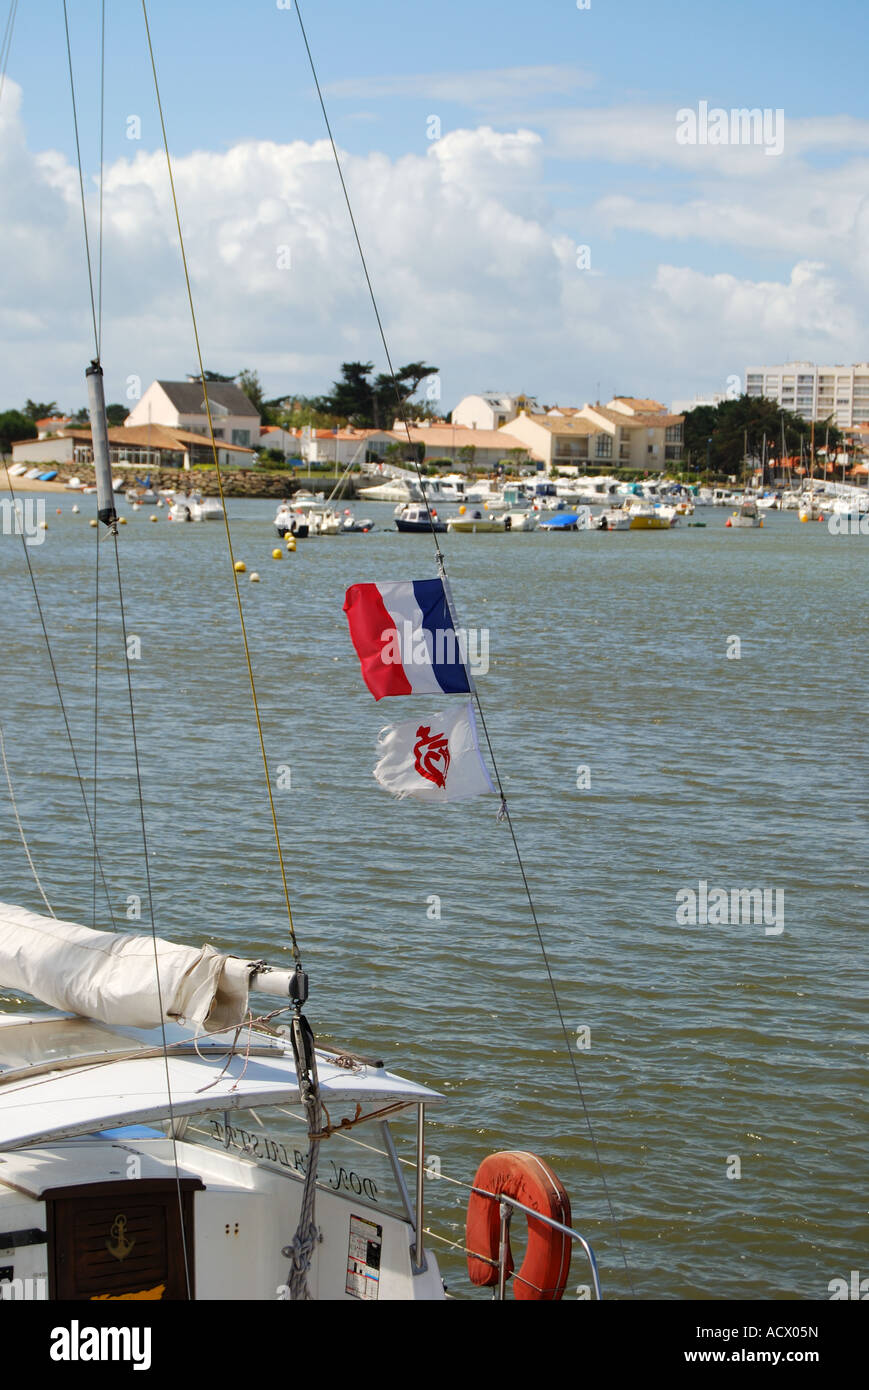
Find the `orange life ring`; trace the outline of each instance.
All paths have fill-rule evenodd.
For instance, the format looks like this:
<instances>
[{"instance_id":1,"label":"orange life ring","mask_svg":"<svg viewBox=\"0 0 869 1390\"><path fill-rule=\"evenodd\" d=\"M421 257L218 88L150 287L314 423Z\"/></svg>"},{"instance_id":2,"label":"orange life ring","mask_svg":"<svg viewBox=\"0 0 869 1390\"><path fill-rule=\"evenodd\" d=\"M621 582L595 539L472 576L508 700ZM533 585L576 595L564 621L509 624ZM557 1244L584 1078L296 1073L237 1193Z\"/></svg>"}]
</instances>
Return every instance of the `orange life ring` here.
<instances>
[{"instance_id":1,"label":"orange life ring","mask_svg":"<svg viewBox=\"0 0 869 1390\"><path fill-rule=\"evenodd\" d=\"M466 1234L469 1278L478 1286L497 1285L500 1236L500 1205L496 1198L503 1194L514 1198L526 1206L567 1226L571 1224L570 1200L562 1184L546 1163L534 1154L514 1151L501 1151L487 1157L478 1169L473 1186L494 1195L487 1197L473 1190L468 1203ZM529 1216L526 1256L514 1280L514 1297L521 1300L554 1301L562 1298L568 1278L572 1242L566 1235ZM506 1269L509 1275L515 1268L508 1242Z\"/></svg>"}]
</instances>

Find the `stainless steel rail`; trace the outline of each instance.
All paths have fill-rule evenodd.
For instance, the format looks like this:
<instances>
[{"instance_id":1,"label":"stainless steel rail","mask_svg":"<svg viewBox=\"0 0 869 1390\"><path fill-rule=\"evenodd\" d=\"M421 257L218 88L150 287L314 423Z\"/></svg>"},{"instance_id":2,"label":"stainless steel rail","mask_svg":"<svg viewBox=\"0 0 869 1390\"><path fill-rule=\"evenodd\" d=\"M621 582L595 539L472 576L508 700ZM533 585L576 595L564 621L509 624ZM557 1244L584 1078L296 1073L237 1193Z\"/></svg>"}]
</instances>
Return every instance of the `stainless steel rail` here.
<instances>
[{"instance_id":1,"label":"stainless steel rail","mask_svg":"<svg viewBox=\"0 0 869 1390\"><path fill-rule=\"evenodd\" d=\"M588 1259L596 1300L601 1301L602 1295L597 1264L592 1248L582 1235L568 1226L532 1209L515 1199L504 1194L496 1194L474 1186L472 1192L498 1202L500 1207L500 1222L498 1299L503 1300L505 1295L507 1273L506 1266L509 1243L508 1237L509 1225L513 1210L520 1210L528 1216L560 1232L581 1246Z\"/></svg>"}]
</instances>

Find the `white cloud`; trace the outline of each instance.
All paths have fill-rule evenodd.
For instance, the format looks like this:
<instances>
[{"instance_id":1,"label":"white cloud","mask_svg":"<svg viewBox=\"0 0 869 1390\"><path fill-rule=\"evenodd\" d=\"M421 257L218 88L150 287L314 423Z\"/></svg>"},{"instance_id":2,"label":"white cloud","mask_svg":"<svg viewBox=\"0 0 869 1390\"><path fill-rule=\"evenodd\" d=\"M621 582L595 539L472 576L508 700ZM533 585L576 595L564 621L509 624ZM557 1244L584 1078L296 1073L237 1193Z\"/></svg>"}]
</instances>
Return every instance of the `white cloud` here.
<instances>
[{"instance_id":1,"label":"white cloud","mask_svg":"<svg viewBox=\"0 0 869 1390\"><path fill-rule=\"evenodd\" d=\"M566 404L593 393L593 385L668 398L720 383L753 360L784 356L861 357L869 275L865 161L814 171L789 154L764 163L789 172L763 181L706 163L700 177L683 176L669 202L663 182L633 181L605 197L585 188L584 235L567 236L547 200L545 159L551 142L534 130L482 127L450 133L399 159L375 152L341 158L394 362L424 357L442 368L444 404L481 387L525 388ZM263 374L267 392L325 390L344 359L384 362L381 344L328 143L248 141L221 152L198 151L178 159L174 167L206 367L227 372L251 365ZM0 253L6 274L0 328L8 347L4 406L29 396L77 406L84 400L83 371L93 351L76 171L60 153L28 151L16 87L9 83L0 113L0 178L15 192L0 214ZM163 154L141 151L105 171L104 358L110 399L122 399L126 377L180 376L197 365ZM720 251L725 245L777 255L787 274L712 273L677 263L687 237ZM607 264L610 233L625 231L661 239L663 265L641 273L616 274ZM594 157L639 158L631 132L651 151L661 136L640 111L623 109L619 126L599 141ZM577 268L576 241L592 244L592 270ZM95 234L96 197L89 181L91 232Z\"/></svg>"},{"instance_id":2,"label":"white cloud","mask_svg":"<svg viewBox=\"0 0 869 1390\"><path fill-rule=\"evenodd\" d=\"M534 66L469 71L361 77L330 83L324 89L328 95L341 98L422 97L477 106L505 100L515 101L518 93L524 98L541 93L549 95L566 95L594 85L596 79L589 73L570 65L540 65Z\"/></svg>"}]
</instances>

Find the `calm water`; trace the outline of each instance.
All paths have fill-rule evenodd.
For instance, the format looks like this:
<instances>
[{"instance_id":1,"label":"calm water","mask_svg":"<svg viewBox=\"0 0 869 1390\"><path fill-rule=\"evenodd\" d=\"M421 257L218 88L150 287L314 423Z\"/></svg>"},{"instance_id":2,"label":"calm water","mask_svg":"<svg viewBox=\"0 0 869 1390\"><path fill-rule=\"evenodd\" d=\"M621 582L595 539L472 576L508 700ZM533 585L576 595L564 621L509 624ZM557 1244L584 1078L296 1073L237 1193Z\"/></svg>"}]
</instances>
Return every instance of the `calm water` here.
<instances>
[{"instance_id":1,"label":"calm water","mask_svg":"<svg viewBox=\"0 0 869 1390\"><path fill-rule=\"evenodd\" d=\"M589 1027L591 1047L575 1055L638 1297L827 1299L830 1279L867 1266L865 955L869 659L864 614L869 542L774 514L760 531L727 532L724 509L705 509L706 528L656 533L444 537L461 622L490 629L492 667L479 684L569 1028ZM341 606L350 582L433 576L431 541L388 533L300 542L297 554L273 563L272 502L230 502L236 552L263 580L242 590L272 772L288 765L292 787L275 792L297 926L313 988L308 1013L320 1036L369 1053L446 1095L429 1137L445 1173L470 1181L480 1159L498 1148L527 1148L548 1158L571 1193L575 1222L595 1244L607 1296L630 1294L507 833L490 799L439 808L392 802L370 778L381 725L439 706L422 699L375 704L363 686ZM129 631L141 639L141 659L132 664L158 930L167 936L285 960L286 925L222 526L152 525L144 508L120 531ZM46 889L58 915L91 923L93 887L87 828L17 537L0 536L3 725L19 804ZM93 771L93 532L65 498L48 498L48 538L31 552L83 770ZM117 623L108 613L113 552L104 540L99 833L116 915L144 882ZM676 925L677 892L711 886L784 890L784 931L768 935L761 924ZM41 907L0 781L2 897ZM442 1181L428 1184L432 1229L461 1240L465 1193ZM463 1259L437 1247L447 1280L459 1293ZM741 659L726 658L731 637L740 637ZM104 900L97 899L97 926L109 925ZM386 526L392 508L366 506Z\"/></svg>"}]
</instances>

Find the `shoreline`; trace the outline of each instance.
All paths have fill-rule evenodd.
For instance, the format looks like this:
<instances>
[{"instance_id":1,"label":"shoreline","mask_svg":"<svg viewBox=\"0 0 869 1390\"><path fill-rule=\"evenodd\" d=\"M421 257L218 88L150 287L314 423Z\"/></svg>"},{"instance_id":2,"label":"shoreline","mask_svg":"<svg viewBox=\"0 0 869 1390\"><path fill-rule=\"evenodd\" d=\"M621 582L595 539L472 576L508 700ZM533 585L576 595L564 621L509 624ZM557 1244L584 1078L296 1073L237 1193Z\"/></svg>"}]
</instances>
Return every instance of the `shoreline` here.
<instances>
[{"instance_id":1,"label":"shoreline","mask_svg":"<svg viewBox=\"0 0 869 1390\"><path fill-rule=\"evenodd\" d=\"M74 495L74 491L67 489L61 481L41 482L37 479L14 478L10 481L6 468L2 467L0 471L0 492L10 492L14 491L15 495L33 493L64 493L69 496Z\"/></svg>"}]
</instances>

